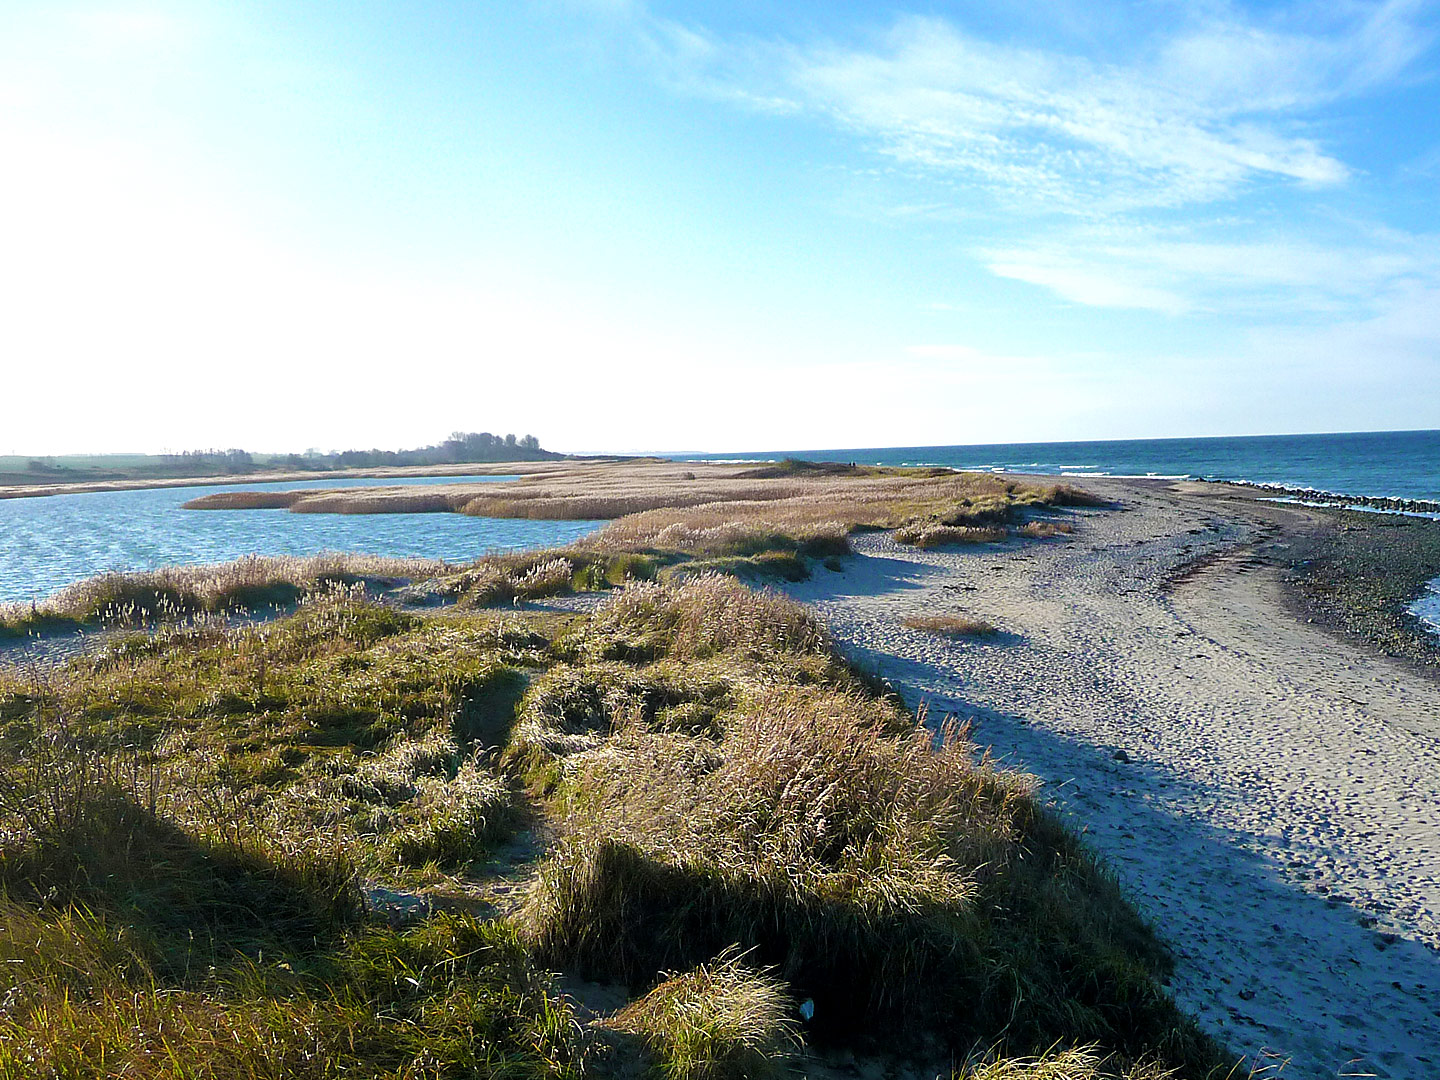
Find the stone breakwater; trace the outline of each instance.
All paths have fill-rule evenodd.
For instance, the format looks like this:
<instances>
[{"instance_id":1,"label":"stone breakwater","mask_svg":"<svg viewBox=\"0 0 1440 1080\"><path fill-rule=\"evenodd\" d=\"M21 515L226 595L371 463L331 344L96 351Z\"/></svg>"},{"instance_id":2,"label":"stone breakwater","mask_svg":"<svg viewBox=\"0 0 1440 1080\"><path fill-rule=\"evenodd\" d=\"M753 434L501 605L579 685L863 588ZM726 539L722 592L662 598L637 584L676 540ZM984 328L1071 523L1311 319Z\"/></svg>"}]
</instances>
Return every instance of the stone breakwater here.
<instances>
[{"instance_id":1,"label":"stone breakwater","mask_svg":"<svg viewBox=\"0 0 1440 1080\"><path fill-rule=\"evenodd\" d=\"M1303 503L1344 508L1360 508L1385 512L1430 515L1440 515L1440 501L1384 496L1351 495L1319 489L1259 483L1250 481L1212 479L1213 482L1251 489L1269 496L1290 499Z\"/></svg>"}]
</instances>

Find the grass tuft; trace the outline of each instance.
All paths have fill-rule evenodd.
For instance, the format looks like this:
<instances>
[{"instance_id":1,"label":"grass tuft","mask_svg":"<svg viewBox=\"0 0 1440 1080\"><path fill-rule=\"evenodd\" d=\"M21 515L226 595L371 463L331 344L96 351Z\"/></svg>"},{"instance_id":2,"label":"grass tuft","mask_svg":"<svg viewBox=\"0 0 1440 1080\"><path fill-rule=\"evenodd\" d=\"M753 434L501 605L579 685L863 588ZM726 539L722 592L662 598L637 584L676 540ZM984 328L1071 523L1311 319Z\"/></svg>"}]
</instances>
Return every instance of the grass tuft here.
<instances>
[{"instance_id":1,"label":"grass tuft","mask_svg":"<svg viewBox=\"0 0 1440 1080\"><path fill-rule=\"evenodd\" d=\"M923 548L930 548L955 544L988 543L1004 542L1008 535L1006 528L995 526L964 526L927 523L914 523L895 530L894 537L897 542Z\"/></svg>"},{"instance_id":2,"label":"grass tuft","mask_svg":"<svg viewBox=\"0 0 1440 1080\"><path fill-rule=\"evenodd\" d=\"M785 985L770 974L752 968L732 949L710 962L684 974L671 975L642 997L632 1002L607 1021L606 1026L641 1037L653 1058L655 1073L670 1080L746 1080L785 1075L799 1040L793 1003Z\"/></svg>"},{"instance_id":3,"label":"grass tuft","mask_svg":"<svg viewBox=\"0 0 1440 1080\"><path fill-rule=\"evenodd\" d=\"M998 628L984 620L968 616L952 615L943 616L908 616L901 619L901 623L908 628L951 637L989 637L999 633Z\"/></svg>"}]
</instances>

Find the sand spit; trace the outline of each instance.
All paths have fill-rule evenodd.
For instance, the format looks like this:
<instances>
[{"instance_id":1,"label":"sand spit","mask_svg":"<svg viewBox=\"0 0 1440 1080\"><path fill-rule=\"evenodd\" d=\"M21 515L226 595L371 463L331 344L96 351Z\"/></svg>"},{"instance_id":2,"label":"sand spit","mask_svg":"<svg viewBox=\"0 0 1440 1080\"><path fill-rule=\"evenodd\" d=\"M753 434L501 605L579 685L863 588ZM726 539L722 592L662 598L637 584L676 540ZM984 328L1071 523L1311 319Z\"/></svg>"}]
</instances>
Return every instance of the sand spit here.
<instances>
[{"instance_id":1,"label":"sand spit","mask_svg":"<svg viewBox=\"0 0 1440 1080\"><path fill-rule=\"evenodd\" d=\"M0 485L0 499L46 497L55 495L204 486L224 486L239 487L261 483L308 482L319 480L370 478L456 477L458 481L466 477L496 475L523 475L538 471L552 463L518 462L425 466L405 466L305 471L281 470L234 475L178 477L155 477L97 481L58 481L49 483Z\"/></svg>"},{"instance_id":2,"label":"sand spit","mask_svg":"<svg viewBox=\"0 0 1440 1080\"><path fill-rule=\"evenodd\" d=\"M1196 494L1198 487L1097 481L1086 485L1123 501L1124 511L1081 511L1073 539L921 552L875 534L857 537L858 556L842 574L822 571L791 594L816 605L850 653L894 682L910 702L973 718L979 744L1044 778L1051 796L1102 851L1177 953L1176 998L1238 1052L1291 1059L1285 1078L1440 1075L1440 686L1422 675L1296 619L1285 606L1279 571L1254 556L1259 545L1285 543L1277 524L1288 511ZM1002 628L998 637L959 641L904 628L903 616L949 614L975 615Z\"/></svg>"}]
</instances>

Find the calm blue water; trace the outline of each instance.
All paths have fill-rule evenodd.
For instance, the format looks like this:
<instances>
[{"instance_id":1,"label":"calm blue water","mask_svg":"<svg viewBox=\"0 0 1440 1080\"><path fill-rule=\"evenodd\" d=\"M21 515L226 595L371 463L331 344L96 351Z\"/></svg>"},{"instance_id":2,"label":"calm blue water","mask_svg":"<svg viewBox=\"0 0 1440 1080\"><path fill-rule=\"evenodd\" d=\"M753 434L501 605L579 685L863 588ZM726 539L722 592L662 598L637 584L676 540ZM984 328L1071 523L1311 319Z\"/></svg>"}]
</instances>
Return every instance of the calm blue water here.
<instances>
[{"instance_id":1,"label":"calm blue water","mask_svg":"<svg viewBox=\"0 0 1440 1080\"><path fill-rule=\"evenodd\" d=\"M310 555L327 551L467 560L490 552L566 544L604 524L591 521L538 521L479 518L447 513L363 515L294 514L284 510L186 511L179 507L188 500L217 491L389 486L513 479L471 476L388 479L324 479L311 481L219 486L211 485L0 500L0 602L41 599L65 585L106 572L150 569L172 564L221 562L247 555Z\"/></svg>"},{"instance_id":2,"label":"calm blue water","mask_svg":"<svg viewBox=\"0 0 1440 1080\"><path fill-rule=\"evenodd\" d=\"M1208 438L1000 444L794 451L748 454L672 454L686 460L772 460L787 456L830 461L851 461L864 464L932 464L968 469L1072 475L1181 476L1206 479L1244 480L1367 496L1389 496L1440 501L1440 430L1424 431Z\"/></svg>"}]
</instances>

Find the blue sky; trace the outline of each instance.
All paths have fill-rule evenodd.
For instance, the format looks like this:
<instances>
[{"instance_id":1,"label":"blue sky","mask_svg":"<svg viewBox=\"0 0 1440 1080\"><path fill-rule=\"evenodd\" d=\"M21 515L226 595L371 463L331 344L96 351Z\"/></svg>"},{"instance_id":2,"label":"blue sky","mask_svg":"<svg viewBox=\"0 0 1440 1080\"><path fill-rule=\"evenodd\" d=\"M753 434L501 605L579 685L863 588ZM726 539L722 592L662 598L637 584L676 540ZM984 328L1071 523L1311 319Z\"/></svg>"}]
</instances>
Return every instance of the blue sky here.
<instances>
[{"instance_id":1,"label":"blue sky","mask_svg":"<svg viewBox=\"0 0 1440 1080\"><path fill-rule=\"evenodd\" d=\"M550 0L509 3L0 3L0 365L6 409L0 452L418 445L460 428L534 433L556 449L755 449L1440 427L1440 11L1434 3L790 4Z\"/></svg>"}]
</instances>

